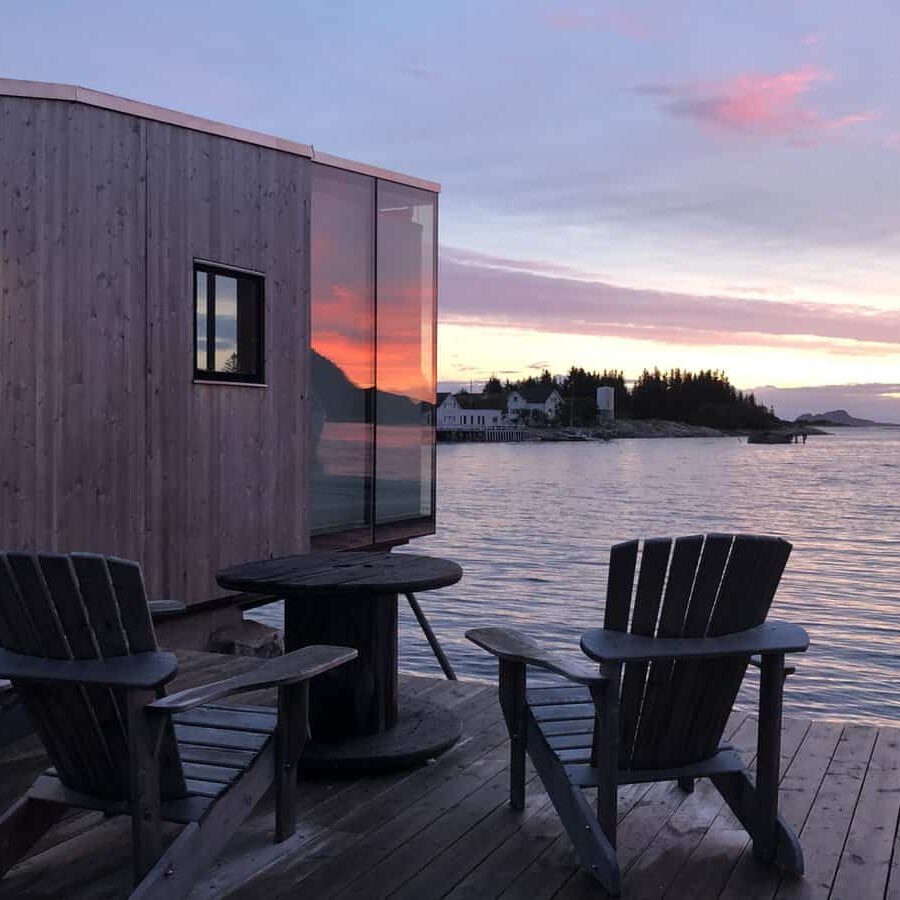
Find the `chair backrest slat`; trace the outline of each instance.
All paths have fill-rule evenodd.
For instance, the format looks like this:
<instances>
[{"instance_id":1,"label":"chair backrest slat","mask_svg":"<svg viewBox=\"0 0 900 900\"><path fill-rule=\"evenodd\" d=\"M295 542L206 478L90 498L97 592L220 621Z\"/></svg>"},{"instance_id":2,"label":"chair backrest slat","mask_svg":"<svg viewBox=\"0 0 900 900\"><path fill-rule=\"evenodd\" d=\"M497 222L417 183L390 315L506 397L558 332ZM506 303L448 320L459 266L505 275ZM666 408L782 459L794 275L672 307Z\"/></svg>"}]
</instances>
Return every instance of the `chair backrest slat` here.
<instances>
[{"instance_id":1,"label":"chair backrest slat","mask_svg":"<svg viewBox=\"0 0 900 900\"><path fill-rule=\"evenodd\" d=\"M630 628L632 635L652 636L655 632L659 610L665 584L672 541L667 538L646 540L644 545ZM620 739L621 753L630 754L636 735L644 691L647 669L647 663L637 663L626 666L623 673L620 704Z\"/></svg>"},{"instance_id":2,"label":"chair backrest slat","mask_svg":"<svg viewBox=\"0 0 900 900\"><path fill-rule=\"evenodd\" d=\"M42 554L0 553L0 642L9 649L28 655L65 659L87 659L117 657L157 649L139 565L89 554ZM68 686L33 684L15 684L64 784L73 789L109 798L126 799L129 791L129 764L127 722L124 700L115 689L99 686ZM160 756L164 797L184 796L185 786L173 730L169 725L163 737Z\"/></svg>"},{"instance_id":3,"label":"chair backrest slat","mask_svg":"<svg viewBox=\"0 0 900 900\"><path fill-rule=\"evenodd\" d=\"M628 613L624 604L625 588L637 578L630 632L662 638L719 636L759 625L765 620L791 548L789 542L773 537L714 534L679 538L673 543L667 539L644 541L638 566L636 542L614 548L610 568L610 584L617 588L612 617L608 598L605 626L624 631ZM701 760L715 753L749 661L742 658L625 664L620 701L620 766L624 768L667 768Z\"/></svg>"},{"instance_id":4,"label":"chair backrest slat","mask_svg":"<svg viewBox=\"0 0 900 900\"><path fill-rule=\"evenodd\" d=\"M705 539L684 624L683 637L701 637L706 635L710 616L715 604L724 570L727 563L733 542L733 535L709 534Z\"/></svg>"},{"instance_id":5,"label":"chair backrest slat","mask_svg":"<svg viewBox=\"0 0 900 900\"><path fill-rule=\"evenodd\" d=\"M0 641L5 648L22 653L33 653L40 646L34 622L26 604L22 600L19 590L5 555L0 555Z\"/></svg>"},{"instance_id":6,"label":"chair backrest slat","mask_svg":"<svg viewBox=\"0 0 900 900\"><path fill-rule=\"evenodd\" d=\"M102 658L128 655L129 649L114 590L105 558L94 554L75 553L71 556L84 604L92 625Z\"/></svg>"},{"instance_id":7,"label":"chair backrest slat","mask_svg":"<svg viewBox=\"0 0 900 900\"><path fill-rule=\"evenodd\" d=\"M686 613L695 579L699 559L703 544L703 535L678 538L674 543L665 592L655 636L662 638L674 638L683 636ZM650 663L647 675L640 721L635 738L636 748L657 748L666 722L671 703L673 662L668 660Z\"/></svg>"},{"instance_id":8,"label":"chair backrest slat","mask_svg":"<svg viewBox=\"0 0 900 900\"><path fill-rule=\"evenodd\" d=\"M9 553L8 558L9 571L16 584L21 606L26 608L34 627L35 642L31 644L31 650L51 659L71 659L72 655L60 621L34 557L23 553Z\"/></svg>"},{"instance_id":9,"label":"chair backrest slat","mask_svg":"<svg viewBox=\"0 0 900 900\"><path fill-rule=\"evenodd\" d=\"M140 568L135 562L108 557L107 564L114 592L118 602L120 617L131 653L135 653L156 650L158 646L150 612L144 582Z\"/></svg>"},{"instance_id":10,"label":"chair backrest slat","mask_svg":"<svg viewBox=\"0 0 900 900\"><path fill-rule=\"evenodd\" d=\"M633 540L616 545L611 549L604 619L604 628L623 632L627 629L632 598L635 570L639 541Z\"/></svg>"}]
</instances>

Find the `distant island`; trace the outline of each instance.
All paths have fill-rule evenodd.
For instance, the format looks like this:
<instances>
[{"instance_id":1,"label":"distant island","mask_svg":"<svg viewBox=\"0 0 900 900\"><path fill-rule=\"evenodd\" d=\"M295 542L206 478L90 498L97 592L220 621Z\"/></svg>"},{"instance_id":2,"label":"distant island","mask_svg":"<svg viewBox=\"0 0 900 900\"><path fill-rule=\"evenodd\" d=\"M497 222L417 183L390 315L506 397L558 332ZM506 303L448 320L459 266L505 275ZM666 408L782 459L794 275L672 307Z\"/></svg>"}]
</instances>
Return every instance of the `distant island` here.
<instances>
[{"instance_id":1,"label":"distant island","mask_svg":"<svg viewBox=\"0 0 900 900\"><path fill-rule=\"evenodd\" d=\"M840 427L872 427L886 424L867 419L856 418L843 409L839 409L826 412L813 414L808 412L798 417L795 422L808 425Z\"/></svg>"}]
</instances>

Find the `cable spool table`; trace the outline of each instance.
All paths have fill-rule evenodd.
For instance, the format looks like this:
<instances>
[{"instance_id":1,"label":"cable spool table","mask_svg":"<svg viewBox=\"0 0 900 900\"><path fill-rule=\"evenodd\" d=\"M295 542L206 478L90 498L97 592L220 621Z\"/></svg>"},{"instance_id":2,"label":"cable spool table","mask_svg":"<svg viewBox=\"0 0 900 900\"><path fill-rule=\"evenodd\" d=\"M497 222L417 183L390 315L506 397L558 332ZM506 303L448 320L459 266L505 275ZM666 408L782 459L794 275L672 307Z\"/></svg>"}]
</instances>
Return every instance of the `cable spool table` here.
<instances>
[{"instance_id":1,"label":"cable spool table","mask_svg":"<svg viewBox=\"0 0 900 900\"><path fill-rule=\"evenodd\" d=\"M458 741L461 725L457 715L425 698L398 698L398 594L439 588L459 582L463 570L453 561L421 555L385 552L337 551L245 563L218 572L216 581L225 589L284 599L285 652L310 644L328 644L353 647L360 653L355 661L315 679L310 687L310 728L312 740L301 761L306 768L373 770L403 767L437 756Z\"/></svg>"}]
</instances>

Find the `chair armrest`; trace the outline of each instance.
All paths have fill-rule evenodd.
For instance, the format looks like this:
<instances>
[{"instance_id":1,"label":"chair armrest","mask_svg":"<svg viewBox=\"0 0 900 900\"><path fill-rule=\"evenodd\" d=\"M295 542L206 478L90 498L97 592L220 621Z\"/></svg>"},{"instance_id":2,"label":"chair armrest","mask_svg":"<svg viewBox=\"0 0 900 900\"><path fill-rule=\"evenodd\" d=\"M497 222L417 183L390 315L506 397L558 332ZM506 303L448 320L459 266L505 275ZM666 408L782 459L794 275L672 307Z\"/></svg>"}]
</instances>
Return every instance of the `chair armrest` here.
<instances>
[{"instance_id":1,"label":"chair armrest","mask_svg":"<svg viewBox=\"0 0 900 900\"><path fill-rule=\"evenodd\" d=\"M20 654L0 648L0 676L16 681L45 682L97 685L119 688L152 689L168 682L177 673L178 663L174 654L163 651L155 651L102 659L59 660Z\"/></svg>"},{"instance_id":2,"label":"chair armrest","mask_svg":"<svg viewBox=\"0 0 900 900\"><path fill-rule=\"evenodd\" d=\"M155 600L147 602L153 620L175 616L183 614L187 608L185 604L174 600Z\"/></svg>"},{"instance_id":3,"label":"chair armrest","mask_svg":"<svg viewBox=\"0 0 900 900\"><path fill-rule=\"evenodd\" d=\"M183 712L234 694L265 688L288 685L308 680L356 658L359 652L352 648L318 645L310 645L263 663L252 671L226 679L181 691L147 705L147 709L172 713Z\"/></svg>"},{"instance_id":4,"label":"chair armrest","mask_svg":"<svg viewBox=\"0 0 900 900\"><path fill-rule=\"evenodd\" d=\"M535 640L525 633L516 629L497 627L485 627L466 630L466 637L475 644L502 660L527 664L559 674L574 682L586 685L598 685L606 681L606 678L587 666L579 666L545 649Z\"/></svg>"},{"instance_id":5,"label":"chair armrest","mask_svg":"<svg viewBox=\"0 0 900 900\"><path fill-rule=\"evenodd\" d=\"M587 656L600 662L642 662L671 659L705 659L804 652L809 647L809 637L802 627L789 623L770 621L753 628L721 636L694 638L662 638L642 636L603 629L592 629L585 632L581 640L581 647Z\"/></svg>"}]
</instances>

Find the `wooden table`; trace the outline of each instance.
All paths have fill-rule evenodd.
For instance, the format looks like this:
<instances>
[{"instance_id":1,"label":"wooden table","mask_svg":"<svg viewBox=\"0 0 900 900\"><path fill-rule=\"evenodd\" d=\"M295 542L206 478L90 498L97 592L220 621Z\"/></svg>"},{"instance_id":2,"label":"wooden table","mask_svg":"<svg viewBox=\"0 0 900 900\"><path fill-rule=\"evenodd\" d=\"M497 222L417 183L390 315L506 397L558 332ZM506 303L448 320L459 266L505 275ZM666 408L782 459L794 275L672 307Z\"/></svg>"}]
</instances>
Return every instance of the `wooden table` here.
<instances>
[{"instance_id":1,"label":"wooden table","mask_svg":"<svg viewBox=\"0 0 900 900\"><path fill-rule=\"evenodd\" d=\"M316 643L355 647L360 652L357 660L314 680L311 685L310 720L312 743L304 755L305 764L360 769L390 768L415 763L442 753L458 739L461 725L456 716L426 699L407 700L400 709L398 702L398 594L438 588L457 583L463 572L455 562L423 555L341 551L310 554L242 564L219 572L216 580L225 589L285 599L285 651Z\"/></svg>"}]
</instances>

